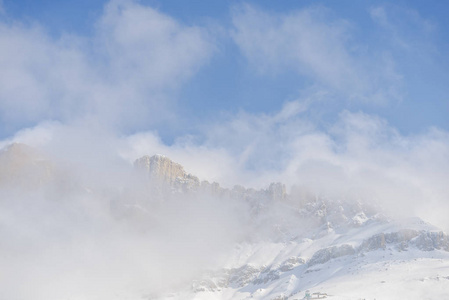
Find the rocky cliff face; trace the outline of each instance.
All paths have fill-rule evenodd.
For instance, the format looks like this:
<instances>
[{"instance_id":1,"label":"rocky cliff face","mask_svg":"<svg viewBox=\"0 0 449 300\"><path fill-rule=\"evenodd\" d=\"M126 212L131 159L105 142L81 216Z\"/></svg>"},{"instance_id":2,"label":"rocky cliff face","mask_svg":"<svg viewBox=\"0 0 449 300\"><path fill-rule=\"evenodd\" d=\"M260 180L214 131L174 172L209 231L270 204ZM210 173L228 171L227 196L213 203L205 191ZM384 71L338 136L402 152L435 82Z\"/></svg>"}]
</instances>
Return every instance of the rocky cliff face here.
<instances>
[{"instance_id":1,"label":"rocky cliff face","mask_svg":"<svg viewBox=\"0 0 449 300\"><path fill-rule=\"evenodd\" d=\"M344 245L330 247L317 251L309 261L307 265L312 266L316 264L322 264L329 261L329 260L337 258L344 256L356 254L354 249L351 245L343 244Z\"/></svg>"},{"instance_id":2,"label":"rocky cliff face","mask_svg":"<svg viewBox=\"0 0 449 300\"><path fill-rule=\"evenodd\" d=\"M161 184L165 184L172 188L173 191L185 192L193 190L197 190L200 185L199 179L191 174L186 173L182 165L179 164L162 155L155 155L151 157L145 156L135 161L134 165L137 169L142 171L147 174L149 178Z\"/></svg>"},{"instance_id":3,"label":"rocky cliff face","mask_svg":"<svg viewBox=\"0 0 449 300\"><path fill-rule=\"evenodd\" d=\"M54 171L54 167L52 163L34 149L26 145L18 143L14 143L0 151L0 186L6 186L11 187L18 186L22 188L36 188L52 179Z\"/></svg>"},{"instance_id":4,"label":"rocky cliff face","mask_svg":"<svg viewBox=\"0 0 449 300\"><path fill-rule=\"evenodd\" d=\"M411 246L413 246L423 251L427 251L440 250L449 251L449 236L442 231L438 232L427 231L423 230L419 231L410 229L403 229L397 232L385 233L377 234L364 241L359 248L359 252L368 251L373 251L379 249L384 249L387 247L393 246L396 250L405 251Z\"/></svg>"},{"instance_id":5,"label":"rocky cliff face","mask_svg":"<svg viewBox=\"0 0 449 300\"><path fill-rule=\"evenodd\" d=\"M136 168L146 171L150 177L161 180L167 182L171 184L175 182L177 178L183 178L187 175L183 167L179 164L174 162L168 158L164 156L160 155L155 155L151 157L145 156L136 160L134 164Z\"/></svg>"},{"instance_id":6,"label":"rocky cliff face","mask_svg":"<svg viewBox=\"0 0 449 300\"><path fill-rule=\"evenodd\" d=\"M135 168L143 172L152 181L169 187L172 192L200 192L220 197L230 197L235 199L239 199L256 202L273 201L282 201L288 198L285 185L281 183L271 183L267 189L256 190L237 185L231 189L223 188L216 182L201 181L195 176L186 172L181 164L175 162L165 156L157 154L152 156L144 156L136 160L134 163Z\"/></svg>"}]
</instances>

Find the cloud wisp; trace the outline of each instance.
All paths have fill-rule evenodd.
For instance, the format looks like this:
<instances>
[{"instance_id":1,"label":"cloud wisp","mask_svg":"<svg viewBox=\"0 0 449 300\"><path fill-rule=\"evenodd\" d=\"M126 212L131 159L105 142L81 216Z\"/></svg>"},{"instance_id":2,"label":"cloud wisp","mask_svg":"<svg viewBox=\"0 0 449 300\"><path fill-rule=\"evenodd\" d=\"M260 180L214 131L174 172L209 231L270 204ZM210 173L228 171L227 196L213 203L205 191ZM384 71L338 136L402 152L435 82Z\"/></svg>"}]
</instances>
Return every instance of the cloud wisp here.
<instances>
[{"instance_id":1,"label":"cloud wisp","mask_svg":"<svg viewBox=\"0 0 449 300\"><path fill-rule=\"evenodd\" d=\"M393 61L386 55L379 55L365 51L366 45L359 44L353 39L355 26L348 21L334 17L330 11L323 7L313 7L286 14L275 14L269 13L250 5L234 6L232 17L234 27L233 36L234 40L250 63L257 70L262 73L281 72L287 69L293 70L324 88L351 100L383 104L402 98L401 83L401 75L396 71Z\"/></svg>"},{"instance_id":2,"label":"cloud wisp","mask_svg":"<svg viewBox=\"0 0 449 300\"><path fill-rule=\"evenodd\" d=\"M141 5L133 1L111 1L105 7L104 13L97 23L95 33L92 37L82 37L64 34L57 39L50 37L39 24L1 21L0 26L0 40L1 46L0 61L0 114L3 126L9 126L12 130L48 119L66 122L84 118L96 119L109 126L115 126L117 130L135 128L144 124L148 125L162 119L172 117L170 111L175 109L170 104L174 91L203 65L207 62L214 49L213 41L205 28L186 26L152 8Z\"/></svg>"}]
</instances>

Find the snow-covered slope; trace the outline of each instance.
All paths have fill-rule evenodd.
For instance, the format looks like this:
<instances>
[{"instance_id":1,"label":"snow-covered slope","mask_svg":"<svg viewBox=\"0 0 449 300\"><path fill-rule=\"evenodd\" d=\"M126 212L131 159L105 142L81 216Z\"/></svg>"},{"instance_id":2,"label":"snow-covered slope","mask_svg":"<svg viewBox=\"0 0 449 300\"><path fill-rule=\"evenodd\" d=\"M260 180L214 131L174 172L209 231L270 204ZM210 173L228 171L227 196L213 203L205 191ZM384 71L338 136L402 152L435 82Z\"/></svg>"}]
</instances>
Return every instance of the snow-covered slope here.
<instances>
[{"instance_id":1,"label":"snow-covered slope","mask_svg":"<svg viewBox=\"0 0 449 300\"><path fill-rule=\"evenodd\" d=\"M339 233L332 231L315 238L299 238L289 241L279 242L261 241L253 243L243 243L236 245L223 269L205 272L202 278L193 281L189 287L180 292L162 296L158 299L302 299L306 290L325 293L332 299L447 299L449 290L449 266L448 237L431 226L415 219L405 223L398 223L391 221L369 221L357 228L348 229Z\"/></svg>"}]
</instances>

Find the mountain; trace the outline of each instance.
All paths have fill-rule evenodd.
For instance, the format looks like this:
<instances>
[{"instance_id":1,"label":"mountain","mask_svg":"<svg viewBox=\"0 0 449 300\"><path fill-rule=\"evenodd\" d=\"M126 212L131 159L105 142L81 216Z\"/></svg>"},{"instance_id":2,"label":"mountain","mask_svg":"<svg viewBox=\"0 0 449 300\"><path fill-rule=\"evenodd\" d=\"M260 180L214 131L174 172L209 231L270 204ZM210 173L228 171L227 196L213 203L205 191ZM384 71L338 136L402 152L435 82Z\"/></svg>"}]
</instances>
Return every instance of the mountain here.
<instances>
[{"instance_id":1,"label":"mountain","mask_svg":"<svg viewBox=\"0 0 449 300\"><path fill-rule=\"evenodd\" d=\"M157 181L157 184L162 185L166 185L172 188L173 191L186 192L190 190L196 190L200 185L199 179L197 177L185 172L183 166L177 163L162 155L155 155L151 157L144 156L136 160L134 164L135 168L142 171L150 180Z\"/></svg>"},{"instance_id":2,"label":"mountain","mask_svg":"<svg viewBox=\"0 0 449 300\"><path fill-rule=\"evenodd\" d=\"M194 192L207 191L224 199L233 198L248 203L251 208L251 225L254 236L235 244L222 268L204 271L203 275L194 280L184 288L164 294L148 296L148 299L303 299L308 289L314 298L345 299L445 299L449 293L449 236L437 228L417 218L396 219L390 216L380 207L360 200L330 199L323 197L300 197L287 193L284 184L274 182L267 189L257 190L237 186L232 189L221 188L217 183L200 182L195 176L186 173L180 165L163 156L146 156L134 162L136 167L147 171L151 180L160 180L171 186L173 192L186 191Z\"/></svg>"},{"instance_id":3,"label":"mountain","mask_svg":"<svg viewBox=\"0 0 449 300\"><path fill-rule=\"evenodd\" d=\"M0 186L19 186L23 188L36 188L52 179L54 166L53 164L35 149L24 144L18 143L14 143L0 150Z\"/></svg>"},{"instance_id":4,"label":"mountain","mask_svg":"<svg viewBox=\"0 0 449 300\"><path fill-rule=\"evenodd\" d=\"M0 292L0 298L11 299L65 299L173 299L303 299L307 291L316 299L446 299L449 292L449 237L444 231L414 216L399 217L375 201L361 197L344 197L334 198L312 193L300 186L287 188L283 183L272 183L262 189L247 188L239 185L229 188L203 180L187 172L182 165L162 155L144 156L124 168L114 169L108 164L92 175L85 172L92 169L53 161L35 149L22 144L13 144L0 151L0 263L5 272L0 273L0 282L5 283ZM33 282L33 289L24 288Z\"/></svg>"}]
</instances>

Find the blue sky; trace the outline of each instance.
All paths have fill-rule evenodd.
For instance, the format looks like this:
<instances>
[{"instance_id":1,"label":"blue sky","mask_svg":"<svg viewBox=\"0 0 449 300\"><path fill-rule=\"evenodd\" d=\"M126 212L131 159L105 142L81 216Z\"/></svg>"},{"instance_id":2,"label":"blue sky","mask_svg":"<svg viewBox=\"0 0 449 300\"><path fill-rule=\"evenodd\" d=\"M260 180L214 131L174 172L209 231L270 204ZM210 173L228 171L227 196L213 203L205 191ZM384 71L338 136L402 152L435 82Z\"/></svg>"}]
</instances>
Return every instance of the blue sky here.
<instances>
[{"instance_id":1,"label":"blue sky","mask_svg":"<svg viewBox=\"0 0 449 300\"><path fill-rule=\"evenodd\" d=\"M192 67L194 71L169 95L164 95L165 101L174 106L169 109L177 113L178 124L163 121L150 124L143 122L122 127L127 133L156 127L165 140L169 141L190 131L195 132L198 125L241 110L258 113L268 113L280 110L285 102L310 97L310 93L327 93L328 100L313 101L309 110L311 114L320 115L320 122L335 119L342 110L361 111L381 116L404 134L420 132L431 126L449 129L448 66L448 22L444 15L448 5L445 1L431 1L424 4L420 1L279 1L205 1L200 4L182 1L136 1L141 8L150 7L185 27L197 27L205 31L207 41L213 48L205 60ZM53 43L57 43L66 36L73 36L89 44L82 50L89 59L97 59L105 54L92 53L92 45L96 40L98 22L104 16L106 1L30 1L13 1L3 0L3 23L12 26L17 23L26 28L40 27L43 36ZM290 56L290 62L282 62L272 56L264 68L258 68L266 58L267 53L257 53L257 43L270 43L262 36L245 50L243 40L237 41L238 32L265 30L258 25L246 22L253 9L260 15L252 20L259 23L261 18L272 18L274 34L286 36L275 43L286 43L285 38L293 40L303 33L295 29L282 30L282 26L295 26L322 33L325 40L327 35L334 34L334 41L324 44L318 40L315 47L330 47L315 59L330 60L322 63L332 64L332 59L341 59L340 68L354 68L351 75L341 70L322 69L317 75L318 65L306 66L308 57L294 58L293 49L264 49L273 52L274 56ZM28 119L3 122L2 136L10 135L22 126L28 126L47 118L65 121L66 117L59 112L46 116L34 116ZM356 85L367 85L371 81L377 81L356 95L342 91ZM327 76L356 76L338 87ZM293 23L295 19L316 18L308 23ZM366 77L363 82L349 82L362 75ZM332 54L332 47L340 47L340 54ZM304 37L297 43L307 43L312 36ZM279 25L290 18L290 24ZM278 47L296 47L292 44ZM4 107L3 114L9 113Z\"/></svg>"}]
</instances>

